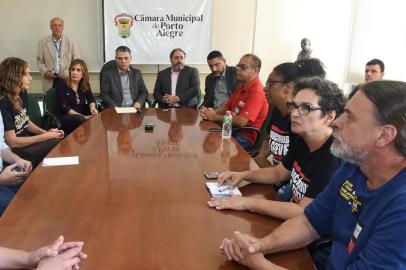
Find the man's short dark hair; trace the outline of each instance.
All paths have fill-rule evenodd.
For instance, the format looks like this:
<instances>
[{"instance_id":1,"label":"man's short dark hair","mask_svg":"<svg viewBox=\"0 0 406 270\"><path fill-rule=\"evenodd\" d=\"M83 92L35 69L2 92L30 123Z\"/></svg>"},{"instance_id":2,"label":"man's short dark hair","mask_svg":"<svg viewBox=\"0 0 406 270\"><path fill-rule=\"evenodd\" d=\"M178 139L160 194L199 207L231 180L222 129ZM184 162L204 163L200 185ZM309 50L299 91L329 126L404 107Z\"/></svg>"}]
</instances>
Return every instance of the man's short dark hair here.
<instances>
[{"instance_id":1,"label":"man's short dark hair","mask_svg":"<svg viewBox=\"0 0 406 270\"><path fill-rule=\"evenodd\" d=\"M242 56L245 57L250 57L251 59L251 60L250 64L252 68L259 67L257 68L261 69L261 60L257 55L253 54L246 54Z\"/></svg>"},{"instance_id":2,"label":"man's short dark hair","mask_svg":"<svg viewBox=\"0 0 406 270\"><path fill-rule=\"evenodd\" d=\"M207 57L207 61L211 60L215 58L217 58L224 59L224 58L221 52L216 50L215 50L211 52L210 52Z\"/></svg>"},{"instance_id":3,"label":"man's short dark hair","mask_svg":"<svg viewBox=\"0 0 406 270\"><path fill-rule=\"evenodd\" d=\"M183 53L186 58L186 54L185 51L184 51L180 48L177 48L173 49L170 53L170 60L172 58L175 52L179 51Z\"/></svg>"},{"instance_id":4,"label":"man's short dark hair","mask_svg":"<svg viewBox=\"0 0 406 270\"><path fill-rule=\"evenodd\" d=\"M380 67L381 72L384 72L385 68L384 62L382 60L378 59L373 59L371 60L365 64L368 65L379 65Z\"/></svg>"},{"instance_id":5,"label":"man's short dark hair","mask_svg":"<svg viewBox=\"0 0 406 270\"><path fill-rule=\"evenodd\" d=\"M298 92L305 89L312 89L319 98L318 104L321 108L322 116L324 116L327 112L336 111L336 118L344 111L344 107L347 101L342 90L334 83L328 80L322 79L319 77L313 77L309 78L300 79L296 85L296 91Z\"/></svg>"},{"instance_id":6,"label":"man's short dark hair","mask_svg":"<svg viewBox=\"0 0 406 270\"><path fill-rule=\"evenodd\" d=\"M406 83L400 81L380 80L378 81L373 81L360 85L359 90L363 92L368 99L375 105L375 119L380 123L384 125L387 124L393 125L397 130L395 141L395 145L398 151L406 157Z\"/></svg>"},{"instance_id":7,"label":"man's short dark hair","mask_svg":"<svg viewBox=\"0 0 406 270\"><path fill-rule=\"evenodd\" d=\"M131 50L126 46L119 46L116 50L116 52L115 50L116 55L121 52L129 52L127 53L131 54Z\"/></svg>"}]
</instances>

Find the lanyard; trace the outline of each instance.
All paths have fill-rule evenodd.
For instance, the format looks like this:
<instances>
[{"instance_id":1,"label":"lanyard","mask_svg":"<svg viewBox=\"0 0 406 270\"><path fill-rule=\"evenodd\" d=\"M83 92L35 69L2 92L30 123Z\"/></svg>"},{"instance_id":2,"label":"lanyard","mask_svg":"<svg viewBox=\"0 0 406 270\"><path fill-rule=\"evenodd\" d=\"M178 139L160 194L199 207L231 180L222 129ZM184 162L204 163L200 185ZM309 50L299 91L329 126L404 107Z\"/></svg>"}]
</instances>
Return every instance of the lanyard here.
<instances>
[{"instance_id":1,"label":"lanyard","mask_svg":"<svg viewBox=\"0 0 406 270\"><path fill-rule=\"evenodd\" d=\"M58 40L56 41L53 40L54 45L57 52L57 58L61 57L60 56L62 43L62 39L59 39L59 47L58 44L57 46Z\"/></svg>"}]
</instances>

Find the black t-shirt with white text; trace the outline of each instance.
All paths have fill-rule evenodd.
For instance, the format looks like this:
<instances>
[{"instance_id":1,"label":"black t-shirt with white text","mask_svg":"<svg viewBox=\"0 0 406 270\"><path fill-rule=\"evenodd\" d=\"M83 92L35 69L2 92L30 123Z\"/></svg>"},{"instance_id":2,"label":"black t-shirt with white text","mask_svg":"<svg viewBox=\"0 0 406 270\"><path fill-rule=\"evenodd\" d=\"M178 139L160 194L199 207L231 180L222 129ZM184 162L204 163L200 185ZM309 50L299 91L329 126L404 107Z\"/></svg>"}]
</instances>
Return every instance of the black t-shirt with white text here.
<instances>
[{"instance_id":1,"label":"black t-shirt with white text","mask_svg":"<svg viewBox=\"0 0 406 270\"><path fill-rule=\"evenodd\" d=\"M12 105L10 101L4 96L0 101L0 108L2 115L4 127L4 131L15 130L16 136L28 136L28 131L27 131L29 119L27 105L28 101L27 92L22 90L20 93L20 97L22 101L22 107L17 111L14 110Z\"/></svg>"},{"instance_id":2,"label":"black t-shirt with white text","mask_svg":"<svg viewBox=\"0 0 406 270\"><path fill-rule=\"evenodd\" d=\"M291 202L300 203L304 196L313 199L324 190L325 186L329 183L331 175L333 174L340 164L341 160L331 154L330 147L333 141L333 137L331 137L318 149L312 152L311 153L302 137L296 136L295 140L292 144L288 153L282 162L283 166L288 170L291 171L290 182L292 189L292 195Z\"/></svg>"},{"instance_id":3,"label":"black t-shirt with white text","mask_svg":"<svg viewBox=\"0 0 406 270\"><path fill-rule=\"evenodd\" d=\"M290 143L294 141L295 134L291 132L291 128L290 115L282 116L280 112L277 108L274 108L271 116L270 123L268 128L269 132L269 149L272 156L272 164L276 165L281 162L288 152Z\"/></svg>"}]
</instances>

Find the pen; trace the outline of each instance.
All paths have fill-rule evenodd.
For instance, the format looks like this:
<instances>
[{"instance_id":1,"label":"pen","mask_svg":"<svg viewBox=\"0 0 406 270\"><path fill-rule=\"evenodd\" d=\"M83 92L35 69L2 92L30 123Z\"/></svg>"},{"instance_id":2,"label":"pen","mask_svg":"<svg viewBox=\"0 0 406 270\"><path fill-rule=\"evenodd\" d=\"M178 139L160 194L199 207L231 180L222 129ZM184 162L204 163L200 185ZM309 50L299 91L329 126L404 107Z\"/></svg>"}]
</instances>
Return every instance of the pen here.
<instances>
[{"instance_id":1,"label":"pen","mask_svg":"<svg viewBox=\"0 0 406 270\"><path fill-rule=\"evenodd\" d=\"M228 185L224 185L226 186L220 186L218 189L219 192L223 192L227 190L230 190L230 186Z\"/></svg>"}]
</instances>

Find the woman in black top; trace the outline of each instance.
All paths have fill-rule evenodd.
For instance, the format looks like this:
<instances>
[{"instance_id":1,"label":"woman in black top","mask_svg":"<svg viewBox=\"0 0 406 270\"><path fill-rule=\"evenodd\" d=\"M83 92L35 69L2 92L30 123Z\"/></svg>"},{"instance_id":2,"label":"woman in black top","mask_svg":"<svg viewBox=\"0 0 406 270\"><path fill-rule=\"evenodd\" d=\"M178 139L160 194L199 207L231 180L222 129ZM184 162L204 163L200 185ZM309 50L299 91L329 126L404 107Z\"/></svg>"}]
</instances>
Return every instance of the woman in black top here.
<instances>
[{"instance_id":1,"label":"woman in black top","mask_svg":"<svg viewBox=\"0 0 406 270\"><path fill-rule=\"evenodd\" d=\"M86 63L80 59L76 59L71 62L69 69L69 78L65 81L59 81L56 85L57 111L57 115L61 123L63 130L67 133L71 132L85 121L98 114L94 97L90 88L88 71Z\"/></svg>"},{"instance_id":2,"label":"woman in black top","mask_svg":"<svg viewBox=\"0 0 406 270\"><path fill-rule=\"evenodd\" d=\"M18 58L11 57L4 59L0 65L0 109L2 114L4 126L4 137L6 142L18 156L31 161L34 167L38 165L42 160L55 145L59 143L60 139L64 137L64 133L62 130L54 129L47 131L37 126L29 119L27 107L27 90L31 84L32 78L29 73L28 63L23 60Z\"/></svg>"}]
</instances>

